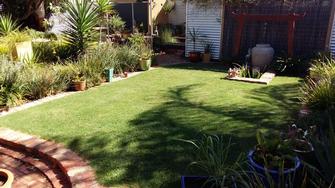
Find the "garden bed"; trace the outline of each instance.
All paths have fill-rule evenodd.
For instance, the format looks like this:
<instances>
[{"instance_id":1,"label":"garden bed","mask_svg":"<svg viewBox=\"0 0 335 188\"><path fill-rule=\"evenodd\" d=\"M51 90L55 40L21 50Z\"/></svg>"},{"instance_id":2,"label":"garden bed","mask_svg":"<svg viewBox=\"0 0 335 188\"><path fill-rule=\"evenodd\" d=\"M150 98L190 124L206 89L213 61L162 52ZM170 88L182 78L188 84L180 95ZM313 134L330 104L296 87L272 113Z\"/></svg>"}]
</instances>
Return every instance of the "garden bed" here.
<instances>
[{"instance_id":1,"label":"garden bed","mask_svg":"<svg viewBox=\"0 0 335 188\"><path fill-rule=\"evenodd\" d=\"M268 85L266 84L268 84L272 81L275 76L275 74L270 72L267 72L263 73L259 79L255 78L251 78L235 76L233 77L227 77L228 80L232 80L237 81L253 83L264 84Z\"/></svg>"}]
</instances>

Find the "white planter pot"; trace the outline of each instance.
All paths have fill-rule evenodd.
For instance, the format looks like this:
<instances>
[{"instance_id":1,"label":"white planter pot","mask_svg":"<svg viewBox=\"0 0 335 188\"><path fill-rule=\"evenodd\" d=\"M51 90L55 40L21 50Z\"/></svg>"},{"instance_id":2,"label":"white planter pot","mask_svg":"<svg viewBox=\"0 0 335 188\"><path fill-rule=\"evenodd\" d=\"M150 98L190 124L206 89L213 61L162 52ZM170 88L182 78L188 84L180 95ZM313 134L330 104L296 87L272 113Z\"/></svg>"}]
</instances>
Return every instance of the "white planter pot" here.
<instances>
[{"instance_id":1,"label":"white planter pot","mask_svg":"<svg viewBox=\"0 0 335 188\"><path fill-rule=\"evenodd\" d=\"M19 61L22 62L25 60L23 59L30 59L34 56L33 55L32 41L26 41L24 42L16 43L15 46L16 47L14 51L12 53L14 59Z\"/></svg>"},{"instance_id":2,"label":"white planter pot","mask_svg":"<svg viewBox=\"0 0 335 188\"><path fill-rule=\"evenodd\" d=\"M267 66L272 62L274 54L274 49L269 45L271 44L256 44L256 47L252 48L252 64L253 68L260 69L261 69Z\"/></svg>"}]
</instances>

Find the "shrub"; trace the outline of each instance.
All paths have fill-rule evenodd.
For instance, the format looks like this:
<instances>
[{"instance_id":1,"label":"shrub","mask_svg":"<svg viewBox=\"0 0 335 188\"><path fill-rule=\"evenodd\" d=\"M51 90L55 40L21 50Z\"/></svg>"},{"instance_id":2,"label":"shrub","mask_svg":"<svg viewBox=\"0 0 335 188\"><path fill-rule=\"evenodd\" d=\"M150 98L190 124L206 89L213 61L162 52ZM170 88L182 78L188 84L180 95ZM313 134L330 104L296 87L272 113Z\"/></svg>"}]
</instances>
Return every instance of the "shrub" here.
<instances>
[{"instance_id":1,"label":"shrub","mask_svg":"<svg viewBox=\"0 0 335 188\"><path fill-rule=\"evenodd\" d=\"M0 35L5 36L11 33L12 32L17 31L19 28L19 26L16 20L13 20L11 15L8 16L6 15L0 17Z\"/></svg>"},{"instance_id":2,"label":"shrub","mask_svg":"<svg viewBox=\"0 0 335 188\"><path fill-rule=\"evenodd\" d=\"M16 48L15 44L17 43L31 40L31 37L25 32L12 32L7 35L3 37L0 38L0 44L4 44L6 46L2 48L4 53L8 52L8 54L9 58L13 59L15 56L15 55L11 53L14 52L15 48Z\"/></svg>"},{"instance_id":3,"label":"shrub","mask_svg":"<svg viewBox=\"0 0 335 188\"><path fill-rule=\"evenodd\" d=\"M22 102L23 90L23 84L20 79L20 76L22 68L19 64L14 64L3 59L0 63L0 107L3 106L7 106L9 107L14 106L21 103Z\"/></svg>"},{"instance_id":4,"label":"shrub","mask_svg":"<svg viewBox=\"0 0 335 188\"><path fill-rule=\"evenodd\" d=\"M66 18L67 28L64 32L64 36L66 41L70 44L75 51L77 55L85 51L89 45L93 38L95 32L94 32L93 28L97 23L99 17L98 10L95 6L93 2L89 0L70 0L66 5L66 10L68 14Z\"/></svg>"},{"instance_id":5,"label":"shrub","mask_svg":"<svg viewBox=\"0 0 335 188\"><path fill-rule=\"evenodd\" d=\"M167 27L164 27L161 31L160 37L162 45L163 44L167 44L176 43L176 39L173 37L173 33L171 28Z\"/></svg>"},{"instance_id":6,"label":"shrub","mask_svg":"<svg viewBox=\"0 0 335 188\"><path fill-rule=\"evenodd\" d=\"M55 63L53 62L61 61L68 58L71 58L73 52L70 46L65 43L61 40L55 40L57 41L41 42L33 42L33 49L34 53L38 55L39 57L40 62Z\"/></svg>"},{"instance_id":7,"label":"shrub","mask_svg":"<svg viewBox=\"0 0 335 188\"><path fill-rule=\"evenodd\" d=\"M110 28L114 33L121 32L123 31L125 27L125 23L120 16L116 15L114 15L110 18L109 23Z\"/></svg>"},{"instance_id":8,"label":"shrub","mask_svg":"<svg viewBox=\"0 0 335 188\"><path fill-rule=\"evenodd\" d=\"M139 63L138 53L137 48L133 46L124 45L117 48L116 61L116 71L120 73L124 71L135 71Z\"/></svg>"},{"instance_id":9,"label":"shrub","mask_svg":"<svg viewBox=\"0 0 335 188\"><path fill-rule=\"evenodd\" d=\"M335 104L335 76L330 77L332 78L325 78L318 81L317 82L312 79L308 79L304 85L302 89L304 95L302 99L303 102L314 110L319 111L326 111L329 109L334 108Z\"/></svg>"},{"instance_id":10,"label":"shrub","mask_svg":"<svg viewBox=\"0 0 335 188\"><path fill-rule=\"evenodd\" d=\"M77 71L77 75L79 75L85 78L87 85L88 88L99 85L101 84L104 71L105 68L103 62L98 59L100 58L93 53L89 53L79 57L79 58L77 63L75 63Z\"/></svg>"},{"instance_id":11,"label":"shrub","mask_svg":"<svg viewBox=\"0 0 335 188\"><path fill-rule=\"evenodd\" d=\"M193 153L194 159L189 166L207 176L209 176L209 178L202 187L231 187L234 185L238 184L240 175L237 171L240 169L241 159L241 155L232 162L233 160L231 153L233 144L230 139L227 139L222 136L212 135L204 135L201 140L197 141L187 140L182 140L192 145L194 149Z\"/></svg>"},{"instance_id":12,"label":"shrub","mask_svg":"<svg viewBox=\"0 0 335 188\"><path fill-rule=\"evenodd\" d=\"M100 44L97 49L93 50L92 55L93 55L100 58L96 58L96 61L102 61L100 62L105 69L115 68L116 63L117 47L117 46L110 43L106 43L104 44Z\"/></svg>"},{"instance_id":13,"label":"shrub","mask_svg":"<svg viewBox=\"0 0 335 188\"><path fill-rule=\"evenodd\" d=\"M310 73L310 77L314 80L316 81L321 80L325 78L328 78L335 77L335 60L330 57L326 56L321 56L318 58L313 60L313 62L309 71Z\"/></svg>"},{"instance_id":14,"label":"shrub","mask_svg":"<svg viewBox=\"0 0 335 188\"><path fill-rule=\"evenodd\" d=\"M318 59L314 60L314 63L310 69L310 76L305 83L302 89L304 95L302 99L303 102L313 109L320 112L324 112L330 109L334 109L335 105L335 61L328 57L323 56Z\"/></svg>"},{"instance_id":15,"label":"shrub","mask_svg":"<svg viewBox=\"0 0 335 188\"><path fill-rule=\"evenodd\" d=\"M69 83L69 80L64 75L64 71L62 74L61 71L63 70L58 67L58 69L53 67L54 66L34 66L30 67L26 67L24 74L25 82L25 97L28 99L32 100L36 100L50 95L55 94L66 89Z\"/></svg>"},{"instance_id":16,"label":"shrub","mask_svg":"<svg viewBox=\"0 0 335 188\"><path fill-rule=\"evenodd\" d=\"M131 35L128 39L129 41L131 46L136 46L134 47L142 46L146 44L146 41L143 34L139 33L133 33L135 34L131 34Z\"/></svg>"}]
</instances>

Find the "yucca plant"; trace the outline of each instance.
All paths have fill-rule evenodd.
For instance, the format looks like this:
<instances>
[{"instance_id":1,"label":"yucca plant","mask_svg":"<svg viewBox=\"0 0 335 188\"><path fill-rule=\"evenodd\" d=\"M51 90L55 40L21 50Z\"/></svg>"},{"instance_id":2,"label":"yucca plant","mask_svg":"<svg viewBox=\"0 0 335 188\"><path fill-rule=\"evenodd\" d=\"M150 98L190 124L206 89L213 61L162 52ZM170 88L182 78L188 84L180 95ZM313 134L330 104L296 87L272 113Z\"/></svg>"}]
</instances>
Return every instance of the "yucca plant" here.
<instances>
[{"instance_id":1,"label":"yucca plant","mask_svg":"<svg viewBox=\"0 0 335 188\"><path fill-rule=\"evenodd\" d=\"M66 41L72 46L75 51L77 55L83 52L89 45L89 44L93 39L95 33L94 30L94 26L96 26L99 16L99 9L95 6L93 2L89 0L70 0L66 5L66 9L67 13L66 20L67 28L64 32L64 36Z\"/></svg>"},{"instance_id":2,"label":"yucca plant","mask_svg":"<svg viewBox=\"0 0 335 188\"><path fill-rule=\"evenodd\" d=\"M13 19L11 15L4 15L0 17L0 35L5 36L14 31L17 31L19 28L20 27L17 21Z\"/></svg>"}]
</instances>

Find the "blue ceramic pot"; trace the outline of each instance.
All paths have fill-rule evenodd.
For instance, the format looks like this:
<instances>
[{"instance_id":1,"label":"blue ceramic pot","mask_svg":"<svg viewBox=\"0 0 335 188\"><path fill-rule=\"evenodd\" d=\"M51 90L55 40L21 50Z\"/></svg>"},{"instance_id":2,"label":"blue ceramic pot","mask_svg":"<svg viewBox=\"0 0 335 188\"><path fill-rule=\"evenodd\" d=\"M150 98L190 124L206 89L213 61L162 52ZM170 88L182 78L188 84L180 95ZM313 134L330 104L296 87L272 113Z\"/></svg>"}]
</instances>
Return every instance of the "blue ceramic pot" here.
<instances>
[{"instance_id":1,"label":"blue ceramic pot","mask_svg":"<svg viewBox=\"0 0 335 188\"><path fill-rule=\"evenodd\" d=\"M283 172L279 172L278 170L274 170L266 169L264 166L264 165L257 163L253 158L255 151L253 150L249 152L248 157L248 162L252 169L254 171L261 176L260 178L263 182L265 185L269 185L268 181L266 177L269 175L272 177L273 181L278 183L283 176L284 176L284 180L285 179L289 177L295 177L295 175L301 166L301 162L299 158L298 157L294 157L294 162L295 166L286 170L285 168ZM281 175L282 173L282 177Z\"/></svg>"}]
</instances>

